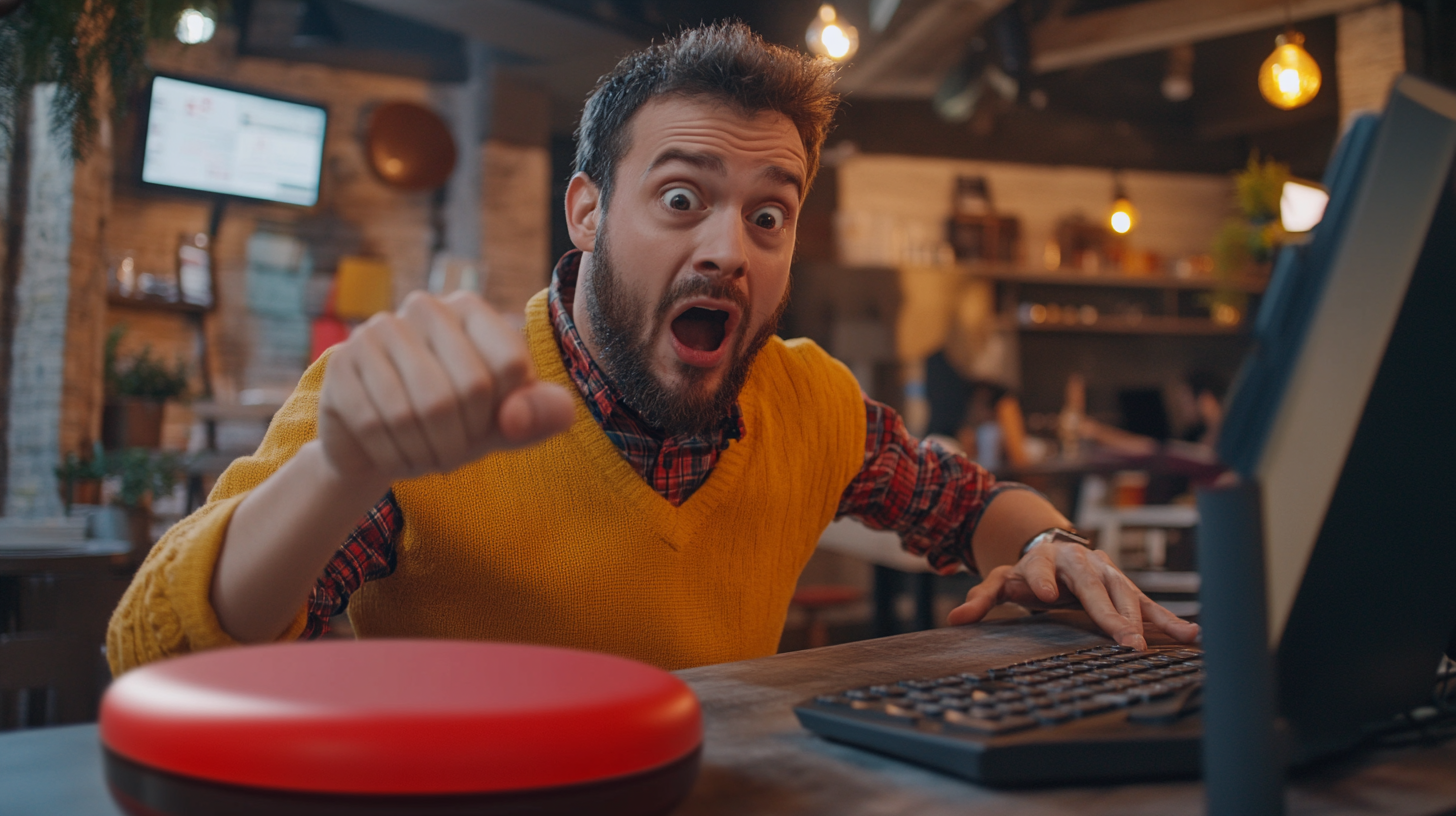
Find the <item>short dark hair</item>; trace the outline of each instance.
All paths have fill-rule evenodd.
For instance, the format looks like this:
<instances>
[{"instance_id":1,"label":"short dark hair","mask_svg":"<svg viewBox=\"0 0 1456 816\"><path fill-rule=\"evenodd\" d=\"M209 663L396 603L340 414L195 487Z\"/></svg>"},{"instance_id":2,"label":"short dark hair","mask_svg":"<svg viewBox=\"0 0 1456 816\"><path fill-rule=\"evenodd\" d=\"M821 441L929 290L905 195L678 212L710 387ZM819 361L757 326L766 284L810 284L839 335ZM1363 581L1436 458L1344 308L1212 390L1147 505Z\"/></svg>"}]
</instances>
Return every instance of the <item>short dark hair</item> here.
<instances>
[{"instance_id":1,"label":"short dark hair","mask_svg":"<svg viewBox=\"0 0 1456 816\"><path fill-rule=\"evenodd\" d=\"M577 131L576 171L586 174L601 190L603 208L609 200L617 164L628 148L627 126L634 114L648 101L663 96L705 97L724 102L747 116L770 110L790 118L803 142L808 157L804 193L818 170L820 151L839 101L833 90L835 66L829 61L766 42L742 23L725 21L688 29L665 41L624 57L610 73L602 77L586 102Z\"/></svg>"}]
</instances>

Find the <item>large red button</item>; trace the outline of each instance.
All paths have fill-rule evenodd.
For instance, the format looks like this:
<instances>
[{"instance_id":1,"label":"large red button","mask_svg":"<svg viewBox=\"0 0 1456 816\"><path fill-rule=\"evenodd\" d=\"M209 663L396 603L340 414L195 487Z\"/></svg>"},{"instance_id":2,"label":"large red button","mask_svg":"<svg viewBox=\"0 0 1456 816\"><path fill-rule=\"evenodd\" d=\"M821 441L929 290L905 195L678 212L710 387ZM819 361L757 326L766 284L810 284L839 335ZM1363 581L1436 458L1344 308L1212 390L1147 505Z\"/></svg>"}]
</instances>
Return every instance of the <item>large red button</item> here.
<instances>
[{"instance_id":1,"label":"large red button","mask_svg":"<svg viewBox=\"0 0 1456 816\"><path fill-rule=\"evenodd\" d=\"M131 671L112 684L101 704L100 731L103 744L121 758L161 771L213 782L286 791L356 794L432 794L518 791L592 782L639 773L683 759L701 745L702 732L699 702L683 681L654 667L613 656L540 646L468 642L367 640L285 644L212 651L166 661Z\"/></svg>"}]
</instances>

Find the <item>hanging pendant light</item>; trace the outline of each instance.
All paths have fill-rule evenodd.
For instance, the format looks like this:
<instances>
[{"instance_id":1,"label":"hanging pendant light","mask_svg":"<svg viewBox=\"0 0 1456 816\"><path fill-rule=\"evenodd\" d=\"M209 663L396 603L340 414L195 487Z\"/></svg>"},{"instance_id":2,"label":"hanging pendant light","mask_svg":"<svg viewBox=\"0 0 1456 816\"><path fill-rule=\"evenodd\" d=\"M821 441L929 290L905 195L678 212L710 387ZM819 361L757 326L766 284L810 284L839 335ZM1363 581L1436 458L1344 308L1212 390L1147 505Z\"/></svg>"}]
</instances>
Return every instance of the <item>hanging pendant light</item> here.
<instances>
[{"instance_id":1,"label":"hanging pendant light","mask_svg":"<svg viewBox=\"0 0 1456 816\"><path fill-rule=\"evenodd\" d=\"M842 61L852 57L858 47L859 41L857 29L840 18L833 5L823 4L806 32L806 41L810 52L838 61Z\"/></svg>"},{"instance_id":2,"label":"hanging pendant light","mask_svg":"<svg viewBox=\"0 0 1456 816\"><path fill-rule=\"evenodd\" d=\"M1138 212L1131 202L1120 180L1116 180L1112 207L1109 213L1109 226L1117 234L1126 234L1134 228L1138 221Z\"/></svg>"},{"instance_id":3,"label":"hanging pendant light","mask_svg":"<svg viewBox=\"0 0 1456 816\"><path fill-rule=\"evenodd\" d=\"M1276 47L1260 68L1258 83L1262 95L1274 106L1286 110L1301 107L1313 99L1320 89L1322 76L1319 66L1312 56L1303 48L1304 36L1291 28L1276 38Z\"/></svg>"}]
</instances>

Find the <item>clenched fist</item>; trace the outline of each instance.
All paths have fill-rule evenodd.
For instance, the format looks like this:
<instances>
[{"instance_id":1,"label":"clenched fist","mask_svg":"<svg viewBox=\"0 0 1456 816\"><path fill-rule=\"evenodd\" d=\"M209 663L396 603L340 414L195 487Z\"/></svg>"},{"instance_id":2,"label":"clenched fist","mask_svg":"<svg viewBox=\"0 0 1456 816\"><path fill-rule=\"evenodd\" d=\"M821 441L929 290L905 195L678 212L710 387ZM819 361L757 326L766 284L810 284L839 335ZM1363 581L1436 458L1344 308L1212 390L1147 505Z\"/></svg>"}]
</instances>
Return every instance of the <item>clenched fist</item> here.
<instances>
[{"instance_id":1,"label":"clenched fist","mask_svg":"<svg viewBox=\"0 0 1456 816\"><path fill-rule=\"evenodd\" d=\"M397 312L377 314L358 328L330 357L321 393L318 433L326 457L340 475L387 482L455 469L495 450L526 446L565 430L573 420L573 402L564 388L537 380L524 339L477 295L461 291L444 298L415 291Z\"/></svg>"}]
</instances>

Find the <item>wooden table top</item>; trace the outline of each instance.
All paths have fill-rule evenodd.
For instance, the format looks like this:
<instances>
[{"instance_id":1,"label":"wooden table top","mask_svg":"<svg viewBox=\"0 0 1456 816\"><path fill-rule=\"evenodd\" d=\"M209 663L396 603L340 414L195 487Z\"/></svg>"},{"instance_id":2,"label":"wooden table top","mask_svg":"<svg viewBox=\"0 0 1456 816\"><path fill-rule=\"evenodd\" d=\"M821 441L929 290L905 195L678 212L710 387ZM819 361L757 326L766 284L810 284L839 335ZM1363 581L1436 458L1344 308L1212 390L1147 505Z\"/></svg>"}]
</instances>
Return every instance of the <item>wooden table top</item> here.
<instances>
[{"instance_id":1,"label":"wooden table top","mask_svg":"<svg viewBox=\"0 0 1456 816\"><path fill-rule=\"evenodd\" d=\"M1195 781L1007 791L983 787L856 748L829 742L800 727L791 710L794 704L821 693L897 679L972 671L1109 642L1091 631L1090 621L1078 613L1056 614L920 632L677 672L697 692L705 709L706 733L702 774L689 799L674 816L725 816L741 814L876 814L1036 816L1137 816L1171 816L1204 813L1202 784ZM1366 755L1342 766L1298 778L1289 788L1289 814L1446 814L1456 811L1456 740L1433 748Z\"/></svg>"},{"instance_id":2,"label":"wooden table top","mask_svg":"<svg viewBox=\"0 0 1456 816\"><path fill-rule=\"evenodd\" d=\"M988 668L1018 658L1052 654L1108 641L1092 632L1084 616L1057 614L921 632L678 672L702 699L706 730L702 772L693 792L674 816L898 815L1101 816L1172 816L1203 813L1202 785L1194 781L1008 791L986 788L851 747L825 741L801 728L790 710L795 703L819 693L880 681ZM1430 748L1378 752L1303 776L1290 785L1289 814L1432 816L1456 812L1456 740ZM120 816L104 790L94 724L0 734L0 813L4 816Z\"/></svg>"}]
</instances>

